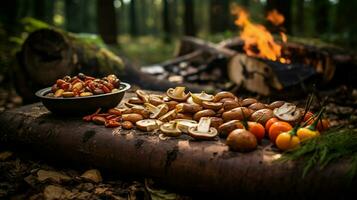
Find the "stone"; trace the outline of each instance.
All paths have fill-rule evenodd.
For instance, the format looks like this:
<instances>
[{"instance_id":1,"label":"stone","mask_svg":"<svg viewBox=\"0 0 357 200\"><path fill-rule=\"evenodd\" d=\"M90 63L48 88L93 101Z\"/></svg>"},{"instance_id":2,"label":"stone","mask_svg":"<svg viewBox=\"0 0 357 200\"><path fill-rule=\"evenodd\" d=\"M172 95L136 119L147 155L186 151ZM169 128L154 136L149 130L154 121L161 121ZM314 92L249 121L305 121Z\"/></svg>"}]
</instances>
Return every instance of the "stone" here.
<instances>
[{"instance_id":1,"label":"stone","mask_svg":"<svg viewBox=\"0 0 357 200\"><path fill-rule=\"evenodd\" d=\"M90 169L92 170L88 170L81 175L81 178L92 181L95 183L99 183L102 182L102 177L100 171L96 169Z\"/></svg>"},{"instance_id":2,"label":"stone","mask_svg":"<svg viewBox=\"0 0 357 200\"><path fill-rule=\"evenodd\" d=\"M37 173L37 179L42 182L42 181L49 179L57 183L59 183L71 180L71 177L68 176L64 174L54 171L39 170Z\"/></svg>"},{"instance_id":3,"label":"stone","mask_svg":"<svg viewBox=\"0 0 357 200\"><path fill-rule=\"evenodd\" d=\"M44 197L44 199L49 200L66 199L72 199L73 193L68 190L62 187L53 185L50 185L45 188L43 193Z\"/></svg>"},{"instance_id":4,"label":"stone","mask_svg":"<svg viewBox=\"0 0 357 200\"><path fill-rule=\"evenodd\" d=\"M5 152L1 152L0 155L0 161L4 161L11 157L13 154L12 152L8 151L3 151Z\"/></svg>"}]
</instances>

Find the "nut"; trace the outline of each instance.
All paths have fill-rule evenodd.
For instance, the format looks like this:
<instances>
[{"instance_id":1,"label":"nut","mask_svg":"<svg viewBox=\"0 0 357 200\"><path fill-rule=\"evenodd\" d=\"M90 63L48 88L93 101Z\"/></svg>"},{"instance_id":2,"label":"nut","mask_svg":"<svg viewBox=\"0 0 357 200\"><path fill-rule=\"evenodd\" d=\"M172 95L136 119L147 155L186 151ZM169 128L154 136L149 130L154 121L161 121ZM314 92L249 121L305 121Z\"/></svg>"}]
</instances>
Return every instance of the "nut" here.
<instances>
[{"instance_id":1,"label":"nut","mask_svg":"<svg viewBox=\"0 0 357 200\"><path fill-rule=\"evenodd\" d=\"M238 107L228 111L224 112L222 115L223 120L226 122L230 120L235 120L233 119L242 120L245 118L247 118L248 119L253 112L252 110L245 107Z\"/></svg>"},{"instance_id":2,"label":"nut","mask_svg":"<svg viewBox=\"0 0 357 200\"><path fill-rule=\"evenodd\" d=\"M200 105L196 104L182 103L180 103L176 105L176 108L177 112L186 113L195 113L202 110L202 107Z\"/></svg>"},{"instance_id":3,"label":"nut","mask_svg":"<svg viewBox=\"0 0 357 200\"><path fill-rule=\"evenodd\" d=\"M122 114L122 117L123 121L129 121L133 123L137 123L136 122L143 119L143 116L139 114L135 113L130 113L132 114Z\"/></svg>"},{"instance_id":4,"label":"nut","mask_svg":"<svg viewBox=\"0 0 357 200\"><path fill-rule=\"evenodd\" d=\"M263 109L265 108L265 104L258 102L256 103L254 103L248 106L250 107L247 108L254 110L254 111L258 110Z\"/></svg>"},{"instance_id":5,"label":"nut","mask_svg":"<svg viewBox=\"0 0 357 200\"><path fill-rule=\"evenodd\" d=\"M202 105L202 107L207 109L218 110L222 108L223 104L224 103L217 102L213 102L203 101L201 105Z\"/></svg>"},{"instance_id":6,"label":"nut","mask_svg":"<svg viewBox=\"0 0 357 200\"><path fill-rule=\"evenodd\" d=\"M241 106L246 107L254 103L255 103L259 102L255 99L253 98L245 98L247 99L243 99L241 103Z\"/></svg>"},{"instance_id":7,"label":"nut","mask_svg":"<svg viewBox=\"0 0 357 200\"><path fill-rule=\"evenodd\" d=\"M256 122L263 124L261 125L265 125L265 124L270 118L274 117L273 111L269 109L265 108L266 109L261 109L256 111L251 115L250 120Z\"/></svg>"},{"instance_id":8,"label":"nut","mask_svg":"<svg viewBox=\"0 0 357 200\"><path fill-rule=\"evenodd\" d=\"M107 122L106 121L105 117L99 116L94 116L93 115L92 120L95 124L102 125L103 125Z\"/></svg>"},{"instance_id":9,"label":"nut","mask_svg":"<svg viewBox=\"0 0 357 200\"><path fill-rule=\"evenodd\" d=\"M128 130L133 128L133 123L130 121L125 121L121 123L122 128Z\"/></svg>"},{"instance_id":10,"label":"nut","mask_svg":"<svg viewBox=\"0 0 357 200\"><path fill-rule=\"evenodd\" d=\"M230 132L231 132L236 129L241 129L239 128L243 129L244 127L241 121L239 120L233 120L229 121L223 124L218 127L218 130L220 137L224 137L224 138L228 136Z\"/></svg>"},{"instance_id":11,"label":"nut","mask_svg":"<svg viewBox=\"0 0 357 200\"><path fill-rule=\"evenodd\" d=\"M228 100L224 102L223 105L224 111L229 111L229 110L242 106L236 101L232 100Z\"/></svg>"},{"instance_id":12,"label":"nut","mask_svg":"<svg viewBox=\"0 0 357 200\"><path fill-rule=\"evenodd\" d=\"M207 110L202 110L194 114L193 119L197 121L201 120L200 119L200 118L205 117L211 117L215 116L216 113L213 110L209 109L205 109Z\"/></svg>"},{"instance_id":13,"label":"nut","mask_svg":"<svg viewBox=\"0 0 357 200\"><path fill-rule=\"evenodd\" d=\"M213 101L215 102L219 102L220 100L224 98L228 98L235 99L236 97L233 93L225 91L223 91L218 93L214 96L214 97Z\"/></svg>"},{"instance_id":14,"label":"nut","mask_svg":"<svg viewBox=\"0 0 357 200\"><path fill-rule=\"evenodd\" d=\"M211 127L213 127L217 129L219 128L219 126L223 124L223 119L218 117L211 117Z\"/></svg>"}]
</instances>

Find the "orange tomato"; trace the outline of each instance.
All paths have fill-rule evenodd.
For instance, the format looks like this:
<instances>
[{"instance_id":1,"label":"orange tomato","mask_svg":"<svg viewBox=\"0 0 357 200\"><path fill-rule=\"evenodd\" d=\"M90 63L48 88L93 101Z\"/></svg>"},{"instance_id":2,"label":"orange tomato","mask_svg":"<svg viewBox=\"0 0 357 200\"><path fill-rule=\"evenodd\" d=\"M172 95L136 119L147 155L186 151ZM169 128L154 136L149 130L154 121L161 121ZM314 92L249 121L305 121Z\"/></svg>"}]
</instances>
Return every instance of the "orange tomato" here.
<instances>
[{"instance_id":1,"label":"orange tomato","mask_svg":"<svg viewBox=\"0 0 357 200\"><path fill-rule=\"evenodd\" d=\"M269 129L269 137L271 141L271 142L275 143L277 137L280 133L289 131L293 129L293 128L289 123L281 121L279 121L272 124Z\"/></svg>"},{"instance_id":2,"label":"orange tomato","mask_svg":"<svg viewBox=\"0 0 357 200\"><path fill-rule=\"evenodd\" d=\"M269 129L272 124L279 121L279 119L275 117L274 117L270 119L266 122L265 127L265 129L268 134L269 130Z\"/></svg>"},{"instance_id":3,"label":"orange tomato","mask_svg":"<svg viewBox=\"0 0 357 200\"><path fill-rule=\"evenodd\" d=\"M258 141L261 141L264 137L265 133L265 129L264 129L263 125L259 124L261 123L255 122L248 122L248 130L256 137Z\"/></svg>"}]
</instances>

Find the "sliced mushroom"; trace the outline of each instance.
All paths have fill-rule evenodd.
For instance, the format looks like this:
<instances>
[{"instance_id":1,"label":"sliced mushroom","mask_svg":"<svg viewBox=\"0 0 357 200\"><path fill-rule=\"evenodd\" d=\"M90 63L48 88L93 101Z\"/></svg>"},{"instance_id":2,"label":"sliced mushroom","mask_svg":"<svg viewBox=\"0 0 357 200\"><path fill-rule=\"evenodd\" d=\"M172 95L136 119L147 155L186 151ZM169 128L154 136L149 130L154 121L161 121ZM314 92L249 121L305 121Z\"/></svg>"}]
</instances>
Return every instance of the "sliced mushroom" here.
<instances>
[{"instance_id":1,"label":"sliced mushroom","mask_svg":"<svg viewBox=\"0 0 357 200\"><path fill-rule=\"evenodd\" d=\"M186 101L189 96L188 92L186 95L185 91L185 87L175 87L177 88L172 88L168 89L166 93L168 97L169 97L174 100L179 101Z\"/></svg>"},{"instance_id":2,"label":"sliced mushroom","mask_svg":"<svg viewBox=\"0 0 357 200\"><path fill-rule=\"evenodd\" d=\"M157 106L161 104L165 103L165 101L157 95L150 95L149 98L149 103L151 103L153 105Z\"/></svg>"},{"instance_id":3,"label":"sliced mushroom","mask_svg":"<svg viewBox=\"0 0 357 200\"><path fill-rule=\"evenodd\" d=\"M176 118L177 114L177 111L176 110L172 110L168 112L159 118L159 120L164 121L162 122L167 122L172 120Z\"/></svg>"},{"instance_id":4,"label":"sliced mushroom","mask_svg":"<svg viewBox=\"0 0 357 200\"><path fill-rule=\"evenodd\" d=\"M163 123L159 120L153 119L143 119L145 120L141 120L136 122L136 126L139 130L146 131L153 131L159 129L162 124Z\"/></svg>"},{"instance_id":5,"label":"sliced mushroom","mask_svg":"<svg viewBox=\"0 0 357 200\"><path fill-rule=\"evenodd\" d=\"M190 127L188 130L188 134L192 137L196 139L205 140L207 140L215 138L218 134L217 129L213 128L215 127L210 127L211 121L212 120L208 117L202 117L199 122L197 126L198 127Z\"/></svg>"},{"instance_id":6,"label":"sliced mushroom","mask_svg":"<svg viewBox=\"0 0 357 200\"><path fill-rule=\"evenodd\" d=\"M302 113L301 109L298 109L295 104L289 103L284 103L281 107L277 108L275 108L273 112L275 116L281 120L285 121L290 122L296 121L301 118L303 113Z\"/></svg>"},{"instance_id":7,"label":"sliced mushroom","mask_svg":"<svg viewBox=\"0 0 357 200\"><path fill-rule=\"evenodd\" d=\"M218 93L214 96L214 97L213 101L215 102L219 102L220 100L224 98L228 98L235 99L236 97L233 93L225 91L223 91Z\"/></svg>"},{"instance_id":8,"label":"sliced mushroom","mask_svg":"<svg viewBox=\"0 0 357 200\"><path fill-rule=\"evenodd\" d=\"M223 104L224 103L217 102L213 102L203 101L202 103L202 107L206 108L207 109L218 110L222 108Z\"/></svg>"},{"instance_id":9,"label":"sliced mushroom","mask_svg":"<svg viewBox=\"0 0 357 200\"><path fill-rule=\"evenodd\" d=\"M135 92L138 98L142 100L142 101L146 103L147 102L149 101L149 95L145 92L142 90L136 90Z\"/></svg>"},{"instance_id":10,"label":"sliced mushroom","mask_svg":"<svg viewBox=\"0 0 357 200\"><path fill-rule=\"evenodd\" d=\"M200 93L190 93L193 101L194 102L198 104L200 104L204 101L212 101L214 98L214 96L206 93L203 91Z\"/></svg>"},{"instance_id":11,"label":"sliced mushroom","mask_svg":"<svg viewBox=\"0 0 357 200\"><path fill-rule=\"evenodd\" d=\"M192 127L196 127L198 123L194 120L182 119L176 119L174 120L177 124L177 128L184 133L188 133L188 129Z\"/></svg>"},{"instance_id":12,"label":"sliced mushroom","mask_svg":"<svg viewBox=\"0 0 357 200\"><path fill-rule=\"evenodd\" d=\"M179 128L178 130L177 123L175 121L169 122L163 124L160 126L160 130L162 131L165 136L176 137L180 136L182 132L181 132Z\"/></svg>"},{"instance_id":13,"label":"sliced mushroom","mask_svg":"<svg viewBox=\"0 0 357 200\"><path fill-rule=\"evenodd\" d=\"M155 106L149 103L146 103L144 104L148 110L152 113L150 116L150 118L156 119L162 116L167 113L169 109L167 105L165 104L161 104L157 106Z\"/></svg>"},{"instance_id":14,"label":"sliced mushroom","mask_svg":"<svg viewBox=\"0 0 357 200\"><path fill-rule=\"evenodd\" d=\"M191 96L187 99L187 103L196 105L200 105L196 103L193 101L193 100L192 96Z\"/></svg>"}]
</instances>

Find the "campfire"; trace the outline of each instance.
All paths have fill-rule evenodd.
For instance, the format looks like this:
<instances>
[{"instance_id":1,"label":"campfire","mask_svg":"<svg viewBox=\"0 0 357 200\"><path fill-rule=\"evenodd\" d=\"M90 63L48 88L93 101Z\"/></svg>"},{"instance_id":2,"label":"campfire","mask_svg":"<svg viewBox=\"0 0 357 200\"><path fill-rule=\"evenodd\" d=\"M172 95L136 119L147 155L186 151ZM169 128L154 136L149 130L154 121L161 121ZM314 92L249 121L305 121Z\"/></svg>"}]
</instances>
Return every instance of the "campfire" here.
<instances>
[{"instance_id":1,"label":"campfire","mask_svg":"<svg viewBox=\"0 0 357 200\"><path fill-rule=\"evenodd\" d=\"M241 89L262 95L269 95L286 94L295 89L302 91L301 85L313 85L317 83L321 85L339 80L343 80L347 82L352 81L354 78L343 78L342 65L346 71L346 65L352 67L356 65L355 56L346 52L342 52L335 48L321 48L301 43L288 41L288 38L282 25L285 17L275 10L267 12L266 20L274 26L277 33L276 37L263 25L252 22L249 18L249 14L245 10L238 6L233 6L232 10L232 14L236 16L235 24L241 28L239 36L222 41L216 44L196 38L190 37L186 37L182 38L174 59L155 65L143 67L142 71L146 73L154 75L160 79L166 79L175 83L192 83L200 85L203 87L212 86L219 90L228 90Z\"/></svg>"}]
</instances>

